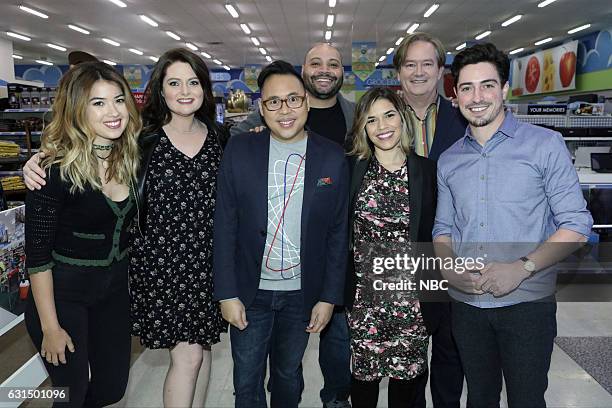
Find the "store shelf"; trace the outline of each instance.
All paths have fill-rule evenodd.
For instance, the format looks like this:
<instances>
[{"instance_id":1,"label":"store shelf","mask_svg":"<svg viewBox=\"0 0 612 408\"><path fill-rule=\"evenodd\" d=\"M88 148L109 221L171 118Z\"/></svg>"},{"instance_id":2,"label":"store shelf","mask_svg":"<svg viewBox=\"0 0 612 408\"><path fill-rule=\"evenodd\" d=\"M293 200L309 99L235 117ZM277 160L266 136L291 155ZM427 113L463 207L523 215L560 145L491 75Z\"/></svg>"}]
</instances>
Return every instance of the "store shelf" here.
<instances>
[{"instance_id":1,"label":"store shelf","mask_svg":"<svg viewBox=\"0 0 612 408\"><path fill-rule=\"evenodd\" d=\"M589 136L577 137L568 136L570 137L564 137L565 142L566 141L612 141L612 137L593 137Z\"/></svg>"},{"instance_id":2,"label":"store shelf","mask_svg":"<svg viewBox=\"0 0 612 408\"><path fill-rule=\"evenodd\" d=\"M24 131L16 131L12 132L0 132L0 136L26 136L26 132ZM39 136L43 133L40 131L34 131L30 132L31 136Z\"/></svg>"},{"instance_id":3,"label":"store shelf","mask_svg":"<svg viewBox=\"0 0 612 408\"><path fill-rule=\"evenodd\" d=\"M21 189L17 190L4 190L5 197L6 196L22 195L27 193L27 189Z\"/></svg>"},{"instance_id":4,"label":"store shelf","mask_svg":"<svg viewBox=\"0 0 612 408\"><path fill-rule=\"evenodd\" d=\"M557 128L582 128L605 127L612 127L612 116L574 116L551 115L525 115L519 114L515 116L519 121L539 125L549 126Z\"/></svg>"},{"instance_id":5,"label":"store shelf","mask_svg":"<svg viewBox=\"0 0 612 408\"><path fill-rule=\"evenodd\" d=\"M7 109L2 112L9 113L43 113L48 112L51 110L48 108L41 108L37 109Z\"/></svg>"},{"instance_id":6,"label":"store shelf","mask_svg":"<svg viewBox=\"0 0 612 408\"><path fill-rule=\"evenodd\" d=\"M29 156L21 155L18 157L0 157L0 165L7 164L18 164L27 162Z\"/></svg>"}]
</instances>

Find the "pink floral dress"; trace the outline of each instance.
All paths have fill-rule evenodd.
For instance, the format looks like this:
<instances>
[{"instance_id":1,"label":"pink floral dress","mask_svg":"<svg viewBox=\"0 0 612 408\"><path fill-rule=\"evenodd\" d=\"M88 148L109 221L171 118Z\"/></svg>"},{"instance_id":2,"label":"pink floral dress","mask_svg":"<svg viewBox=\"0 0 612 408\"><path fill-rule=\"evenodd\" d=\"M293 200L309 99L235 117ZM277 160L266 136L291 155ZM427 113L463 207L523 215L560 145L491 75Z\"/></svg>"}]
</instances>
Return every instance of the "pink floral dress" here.
<instances>
[{"instance_id":1,"label":"pink floral dress","mask_svg":"<svg viewBox=\"0 0 612 408\"><path fill-rule=\"evenodd\" d=\"M354 256L357 286L354 306L348 317L351 338L352 368L354 377L363 381L371 381L384 377L409 380L426 371L427 363L428 336L420 310L420 305L415 292L402 290L400 297L390 291L372 291L373 280L379 278L385 281L415 280L411 273L405 273L400 276L390 276L395 272L386 270L384 274L373 274L372 257L390 256L399 250L409 252L411 245L409 235L410 217L407 163L395 172L388 171L373 157L364 178L356 201L354 228Z\"/></svg>"}]
</instances>

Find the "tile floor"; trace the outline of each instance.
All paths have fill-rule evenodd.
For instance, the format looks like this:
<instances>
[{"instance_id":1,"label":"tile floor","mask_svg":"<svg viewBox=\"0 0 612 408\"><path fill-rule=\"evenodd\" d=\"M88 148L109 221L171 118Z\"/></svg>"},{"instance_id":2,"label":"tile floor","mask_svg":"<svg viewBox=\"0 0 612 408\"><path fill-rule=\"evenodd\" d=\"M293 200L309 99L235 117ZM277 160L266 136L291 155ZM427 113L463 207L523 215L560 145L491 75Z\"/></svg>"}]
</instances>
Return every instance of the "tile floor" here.
<instances>
[{"instance_id":1,"label":"tile floor","mask_svg":"<svg viewBox=\"0 0 612 408\"><path fill-rule=\"evenodd\" d=\"M546 397L549 408L571 407L576 408L612 408L612 396L607 392L563 351L555 345L549 377L549 386ZM162 399L162 388L168 361L168 352L145 350L133 364L127 394L115 407L160 407ZM612 303L558 303L558 336L612 336ZM222 342L213 348L213 365L208 394L205 404L195 404L209 408L233 407L232 364L228 337L224 336ZM306 386L300 407L307 408L321 407L318 395L323 380L318 366L318 336L311 336L304 360L304 367ZM386 382L382 382L379 407L387 407L386 394ZM465 404L465 388L462 405ZM502 406L506 407L506 403L502 398ZM428 398L428 408L432 404Z\"/></svg>"}]
</instances>

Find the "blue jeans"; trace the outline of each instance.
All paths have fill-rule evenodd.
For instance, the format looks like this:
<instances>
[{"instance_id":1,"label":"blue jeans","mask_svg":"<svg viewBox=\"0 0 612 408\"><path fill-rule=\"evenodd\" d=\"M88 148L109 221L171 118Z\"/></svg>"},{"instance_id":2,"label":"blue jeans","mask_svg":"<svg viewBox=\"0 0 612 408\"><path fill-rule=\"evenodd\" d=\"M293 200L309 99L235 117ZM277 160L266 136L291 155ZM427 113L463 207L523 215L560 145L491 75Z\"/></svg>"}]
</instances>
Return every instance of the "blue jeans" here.
<instances>
[{"instance_id":1,"label":"blue jeans","mask_svg":"<svg viewBox=\"0 0 612 408\"><path fill-rule=\"evenodd\" d=\"M331 402L335 400L342 401L348 400L350 394L351 384L350 357L350 341L348 325L346 317L346 313L343 307L336 306L330 321L320 335L319 352L319 363L324 380L324 385L320 392L320 397L323 403ZM299 371L300 389L303 393L304 386L303 371L301 365ZM270 376L268 383L268 390L271 392L273 388L273 376ZM273 352L270 355L270 363L273 364L274 358Z\"/></svg>"},{"instance_id":2,"label":"blue jeans","mask_svg":"<svg viewBox=\"0 0 612 408\"><path fill-rule=\"evenodd\" d=\"M335 400L348 400L351 384L350 357L350 342L348 325L345 311L343 307L336 307L330 321L327 326L320 335L319 354L319 363L324 379L324 384L323 388L320 392L320 397L323 402L329 402Z\"/></svg>"},{"instance_id":3,"label":"blue jeans","mask_svg":"<svg viewBox=\"0 0 612 408\"><path fill-rule=\"evenodd\" d=\"M554 339L556 335L556 304L553 296L534 302L527 302L505 307L482 309L462 303L452 303L452 328L466 377L468 389L468 406L474 408L486 408L499 407L502 384L502 374L505 381L509 408L542 408L547 406L543 397L548 385L547 375L549 370Z\"/></svg>"},{"instance_id":4,"label":"blue jeans","mask_svg":"<svg viewBox=\"0 0 612 408\"><path fill-rule=\"evenodd\" d=\"M300 395L299 372L300 365L308 342L309 333L305 332L308 322L303 319L303 299L301 291L274 291L258 290L254 301L246 310L247 327L243 332L231 325L230 334L232 354L234 365L233 374L236 408L267 408L266 398L263 384L268 353L272 352L275 357L270 372L274 377L274 387L271 394L271 408L297 408Z\"/></svg>"}]
</instances>

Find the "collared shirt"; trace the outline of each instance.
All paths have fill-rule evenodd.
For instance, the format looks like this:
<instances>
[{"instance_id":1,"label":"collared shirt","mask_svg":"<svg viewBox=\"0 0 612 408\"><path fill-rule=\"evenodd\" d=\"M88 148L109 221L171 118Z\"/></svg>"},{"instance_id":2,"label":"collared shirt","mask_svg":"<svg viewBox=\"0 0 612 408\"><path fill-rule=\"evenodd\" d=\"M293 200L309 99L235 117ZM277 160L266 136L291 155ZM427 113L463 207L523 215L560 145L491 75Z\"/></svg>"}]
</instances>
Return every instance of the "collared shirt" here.
<instances>
[{"instance_id":1,"label":"collared shirt","mask_svg":"<svg viewBox=\"0 0 612 408\"><path fill-rule=\"evenodd\" d=\"M409 104L407 112L411 123L414 135L414 149L415 153L423 157L428 157L433 143L436 125L437 115L438 114L439 96L436 99L436 103L432 103L428 108L423 119L419 118L417 114Z\"/></svg>"},{"instance_id":2,"label":"collared shirt","mask_svg":"<svg viewBox=\"0 0 612 408\"><path fill-rule=\"evenodd\" d=\"M453 242L453 247L459 256L485 256L486 261L512 262L532 251L559 229L566 229L588 236L593 222L580 188L578 177L563 139L559 133L540 127L518 121L507 111L503 123L494 135L482 147L473 137L469 126L464 136L442 154L438 163L438 202L433 237L449 235ZM556 278L555 267L536 272L534 276L522 282L516 290L497 299L490 294L469 295L450 288L448 293L455 299L480 307L497 307L535 300L554 293Z\"/></svg>"}]
</instances>

